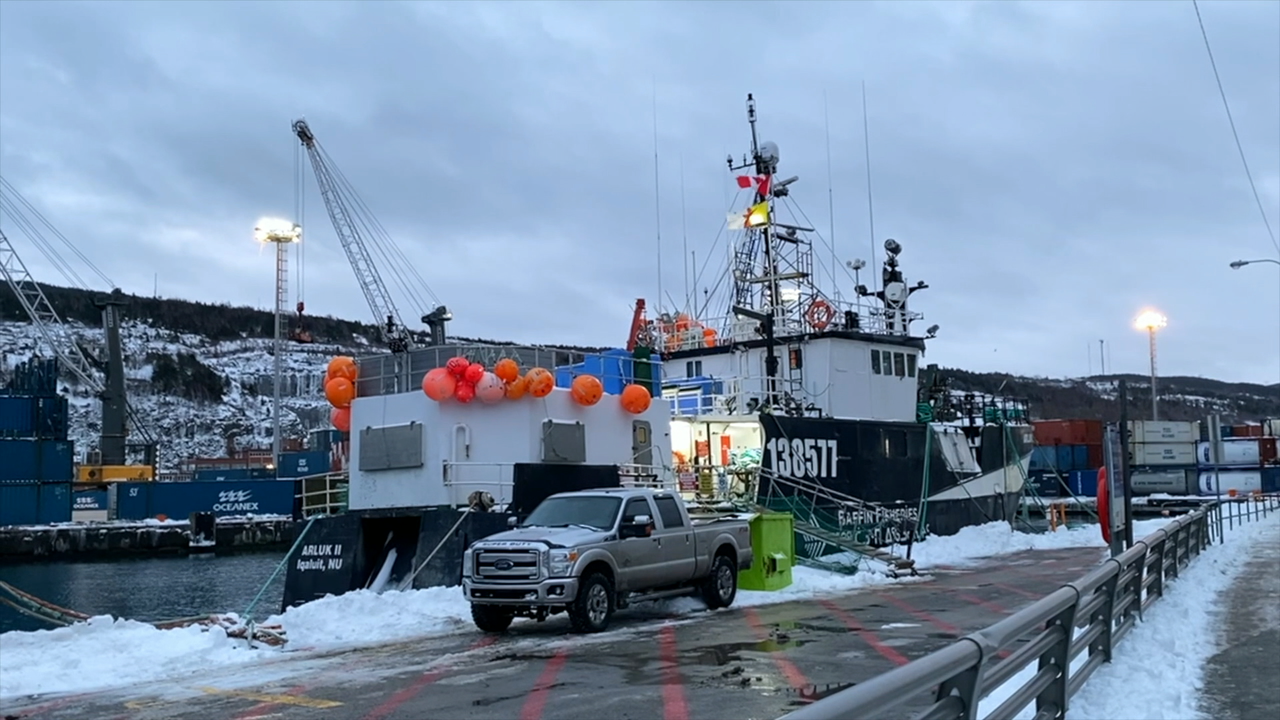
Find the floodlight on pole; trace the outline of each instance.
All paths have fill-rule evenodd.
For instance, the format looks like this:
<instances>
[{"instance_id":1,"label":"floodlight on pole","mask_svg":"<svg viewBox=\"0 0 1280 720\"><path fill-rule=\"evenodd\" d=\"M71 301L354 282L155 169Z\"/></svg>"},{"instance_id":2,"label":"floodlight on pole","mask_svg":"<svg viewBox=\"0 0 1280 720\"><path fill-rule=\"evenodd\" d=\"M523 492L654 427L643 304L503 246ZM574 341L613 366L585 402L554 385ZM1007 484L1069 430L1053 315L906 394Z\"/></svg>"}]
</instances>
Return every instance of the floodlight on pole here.
<instances>
[{"instance_id":1,"label":"floodlight on pole","mask_svg":"<svg viewBox=\"0 0 1280 720\"><path fill-rule=\"evenodd\" d=\"M1158 311L1148 309L1142 312L1135 320L1135 327L1147 331L1149 336L1150 373L1152 412L1152 421L1158 420L1158 399L1156 383L1156 364L1157 354L1156 331L1167 326L1167 318Z\"/></svg>"},{"instance_id":2,"label":"floodlight on pole","mask_svg":"<svg viewBox=\"0 0 1280 720\"><path fill-rule=\"evenodd\" d=\"M1254 264L1269 263L1280 266L1280 260L1269 258L1260 258L1262 259L1246 260L1237 260L1230 263L1230 267L1234 270L1240 269L1248 265Z\"/></svg>"},{"instance_id":3,"label":"floodlight on pole","mask_svg":"<svg viewBox=\"0 0 1280 720\"><path fill-rule=\"evenodd\" d=\"M285 308L287 303L288 249L290 245L301 241L302 228L297 223L275 218L262 218L254 229L254 239L261 244L271 243L276 245L276 270L273 351L273 418L272 465L278 469L281 455L281 393L285 330Z\"/></svg>"}]
</instances>

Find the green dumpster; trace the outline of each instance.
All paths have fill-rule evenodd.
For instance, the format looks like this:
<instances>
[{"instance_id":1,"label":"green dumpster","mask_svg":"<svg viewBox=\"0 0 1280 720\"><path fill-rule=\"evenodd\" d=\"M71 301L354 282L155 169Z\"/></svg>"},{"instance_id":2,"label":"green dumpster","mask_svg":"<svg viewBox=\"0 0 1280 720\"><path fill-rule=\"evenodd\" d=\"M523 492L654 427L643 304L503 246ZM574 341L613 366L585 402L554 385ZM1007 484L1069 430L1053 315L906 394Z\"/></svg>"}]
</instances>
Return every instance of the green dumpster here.
<instances>
[{"instance_id":1,"label":"green dumpster","mask_svg":"<svg viewBox=\"0 0 1280 720\"><path fill-rule=\"evenodd\" d=\"M790 513L777 513L769 512L756 515L750 522L751 543L754 557L752 566L739 574L739 588L750 590L773 591L788 587L792 582L792 569L795 558L795 545L793 517Z\"/></svg>"}]
</instances>

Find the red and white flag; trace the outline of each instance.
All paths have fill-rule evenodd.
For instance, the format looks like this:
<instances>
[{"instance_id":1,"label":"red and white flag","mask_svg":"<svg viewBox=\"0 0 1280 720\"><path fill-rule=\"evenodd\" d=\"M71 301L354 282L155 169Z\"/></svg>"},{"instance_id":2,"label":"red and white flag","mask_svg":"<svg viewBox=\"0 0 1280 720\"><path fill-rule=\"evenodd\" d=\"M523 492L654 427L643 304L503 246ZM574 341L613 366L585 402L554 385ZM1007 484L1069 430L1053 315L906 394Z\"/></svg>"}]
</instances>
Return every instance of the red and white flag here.
<instances>
[{"instance_id":1,"label":"red and white flag","mask_svg":"<svg viewBox=\"0 0 1280 720\"><path fill-rule=\"evenodd\" d=\"M766 175L760 176L737 176L736 180L740 188L745 189L755 187L761 197L769 197L771 182L771 176Z\"/></svg>"}]
</instances>

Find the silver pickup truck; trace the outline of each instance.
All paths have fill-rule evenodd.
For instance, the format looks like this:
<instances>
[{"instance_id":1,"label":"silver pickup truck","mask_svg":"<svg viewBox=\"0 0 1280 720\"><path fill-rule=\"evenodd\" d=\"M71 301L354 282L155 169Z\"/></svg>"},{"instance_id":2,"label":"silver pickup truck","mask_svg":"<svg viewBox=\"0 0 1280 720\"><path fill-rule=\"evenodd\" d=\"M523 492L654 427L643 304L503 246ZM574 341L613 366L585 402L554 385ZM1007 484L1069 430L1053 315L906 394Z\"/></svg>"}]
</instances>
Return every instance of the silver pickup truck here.
<instances>
[{"instance_id":1,"label":"silver pickup truck","mask_svg":"<svg viewBox=\"0 0 1280 720\"><path fill-rule=\"evenodd\" d=\"M600 632L607 628L614 611L639 601L697 593L711 609L729 606L736 597L738 572L753 563L748 520L732 517L693 521L678 494L644 489L604 489L555 494L540 503L520 526L473 543L464 555L462 585L476 625L485 632L504 632L518 615L542 621L552 614L567 612L575 632Z\"/></svg>"}]
</instances>

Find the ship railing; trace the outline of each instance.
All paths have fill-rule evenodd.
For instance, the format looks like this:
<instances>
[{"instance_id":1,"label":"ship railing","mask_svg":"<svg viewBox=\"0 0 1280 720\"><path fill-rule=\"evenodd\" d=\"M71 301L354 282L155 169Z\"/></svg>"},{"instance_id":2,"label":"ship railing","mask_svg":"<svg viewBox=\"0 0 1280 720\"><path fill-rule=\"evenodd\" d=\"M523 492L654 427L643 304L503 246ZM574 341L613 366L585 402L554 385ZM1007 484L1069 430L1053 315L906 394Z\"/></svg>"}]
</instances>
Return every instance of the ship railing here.
<instances>
[{"instance_id":1,"label":"ship railing","mask_svg":"<svg viewBox=\"0 0 1280 720\"><path fill-rule=\"evenodd\" d=\"M615 350L602 352L580 349L498 344L480 342L452 343L416 348L403 353L385 353L358 357L357 396L385 395L420 390L423 377L430 370L444 366L452 357L461 356L491 369L500 360L509 358L516 361L523 372L535 367L545 368L557 375L557 386L562 386L561 375L565 370L571 374L584 373L599 375L608 388L608 380L625 374L623 382L630 382L637 378L661 379L661 362L656 358L652 361L635 359L626 351Z\"/></svg>"},{"instance_id":2,"label":"ship railing","mask_svg":"<svg viewBox=\"0 0 1280 720\"><path fill-rule=\"evenodd\" d=\"M298 487L297 494L302 519L323 515L336 515L345 512L348 506L349 476L348 472L333 472L297 478Z\"/></svg>"},{"instance_id":3,"label":"ship railing","mask_svg":"<svg viewBox=\"0 0 1280 720\"><path fill-rule=\"evenodd\" d=\"M653 323L654 347L661 352L675 352L757 340L761 338L758 320L736 315L713 316L700 318L677 315L665 321L660 319ZM873 306L867 302L848 301L822 298L832 309L833 315L830 320L821 330L841 330L859 332L872 335L903 335L912 323L923 319L923 313L909 311L901 312ZM820 328L811 322L807 316L809 305L816 300L804 300L794 304L785 304L775 309L774 330L776 336L792 336L819 332Z\"/></svg>"},{"instance_id":4,"label":"ship railing","mask_svg":"<svg viewBox=\"0 0 1280 720\"><path fill-rule=\"evenodd\" d=\"M480 497L475 493L487 493L492 500L485 498L484 502L492 502L493 507L505 507L513 501L515 463L491 462L448 461L444 463L444 486L449 490L451 503L460 506L472 505ZM633 487L675 491L679 488L670 469L657 466L634 464L619 464L619 478L621 487Z\"/></svg>"},{"instance_id":5,"label":"ship railing","mask_svg":"<svg viewBox=\"0 0 1280 720\"><path fill-rule=\"evenodd\" d=\"M663 397L669 401L673 417L714 415L731 416L741 415L753 419L767 403L771 393L780 399L788 395L804 401L804 390L800 381L783 378L769 378L761 376L750 375L724 378L710 376L687 379L670 379L664 382ZM719 391L706 392L708 384Z\"/></svg>"}]
</instances>

